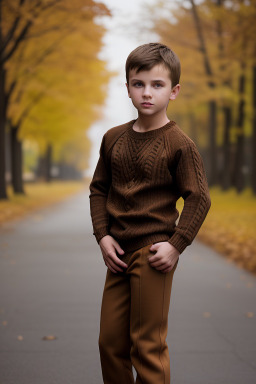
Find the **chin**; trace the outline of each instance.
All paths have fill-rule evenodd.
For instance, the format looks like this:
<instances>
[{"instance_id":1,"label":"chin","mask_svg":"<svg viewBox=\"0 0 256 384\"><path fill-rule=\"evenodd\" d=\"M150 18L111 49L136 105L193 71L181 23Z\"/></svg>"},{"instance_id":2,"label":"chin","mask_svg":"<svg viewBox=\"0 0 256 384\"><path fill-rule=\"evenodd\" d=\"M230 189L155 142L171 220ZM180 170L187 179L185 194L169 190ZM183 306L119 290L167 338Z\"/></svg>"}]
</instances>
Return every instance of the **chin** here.
<instances>
[{"instance_id":1,"label":"chin","mask_svg":"<svg viewBox=\"0 0 256 384\"><path fill-rule=\"evenodd\" d=\"M137 108L138 112L142 113L140 114L150 115L154 114L158 111L155 111L151 109L152 110L148 109L143 109Z\"/></svg>"}]
</instances>

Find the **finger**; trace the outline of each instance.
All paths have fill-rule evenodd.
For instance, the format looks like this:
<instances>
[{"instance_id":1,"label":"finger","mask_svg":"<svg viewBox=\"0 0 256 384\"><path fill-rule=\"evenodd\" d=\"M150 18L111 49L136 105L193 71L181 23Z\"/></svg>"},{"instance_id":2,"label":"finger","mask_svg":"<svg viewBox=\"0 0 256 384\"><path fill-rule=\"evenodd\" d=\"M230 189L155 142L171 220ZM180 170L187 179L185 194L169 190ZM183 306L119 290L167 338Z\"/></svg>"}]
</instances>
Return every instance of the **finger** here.
<instances>
[{"instance_id":1,"label":"finger","mask_svg":"<svg viewBox=\"0 0 256 384\"><path fill-rule=\"evenodd\" d=\"M115 250L111 250L107 251L104 255L104 256L106 259L107 260L111 260L112 262L112 266L116 265L120 265L118 266L125 268L128 266L125 263L118 258L115 252Z\"/></svg>"},{"instance_id":2,"label":"finger","mask_svg":"<svg viewBox=\"0 0 256 384\"><path fill-rule=\"evenodd\" d=\"M158 266L166 263L166 260L161 256L160 256L156 258L154 257L155 258L150 258L150 260L149 261L151 265Z\"/></svg>"},{"instance_id":3,"label":"finger","mask_svg":"<svg viewBox=\"0 0 256 384\"><path fill-rule=\"evenodd\" d=\"M164 264L161 265L157 267L158 270L163 271L164 271L170 268L170 265L168 265L164 263Z\"/></svg>"},{"instance_id":4,"label":"finger","mask_svg":"<svg viewBox=\"0 0 256 384\"><path fill-rule=\"evenodd\" d=\"M116 241L114 244L115 248L118 253L118 254L123 255L125 252L124 251Z\"/></svg>"},{"instance_id":5,"label":"finger","mask_svg":"<svg viewBox=\"0 0 256 384\"><path fill-rule=\"evenodd\" d=\"M123 268L122 270L111 258L107 258L109 259L107 260L109 265L117 272L123 272Z\"/></svg>"},{"instance_id":6,"label":"finger","mask_svg":"<svg viewBox=\"0 0 256 384\"><path fill-rule=\"evenodd\" d=\"M114 273L122 272L124 271L117 269L119 268L114 265L109 263L107 263L108 268Z\"/></svg>"},{"instance_id":7,"label":"finger","mask_svg":"<svg viewBox=\"0 0 256 384\"><path fill-rule=\"evenodd\" d=\"M110 271L116 274L117 272L110 266L108 266L109 270L112 270Z\"/></svg>"},{"instance_id":8,"label":"finger","mask_svg":"<svg viewBox=\"0 0 256 384\"><path fill-rule=\"evenodd\" d=\"M164 263L163 265L158 266L154 266L152 267L159 271L162 271L166 269L167 267Z\"/></svg>"},{"instance_id":9,"label":"finger","mask_svg":"<svg viewBox=\"0 0 256 384\"><path fill-rule=\"evenodd\" d=\"M111 261L112 265L115 269L119 271L123 271L123 269L129 267L117 257L116 254L111 254L109 260Z\"/></svg>"},{"instance_id":10,"label":"finger","mask_svg":"<svg viewBox=\"0 0 256 384\"><path fill-rule=\"evenodd\" d=\"M152 263L159 260L161 257L160 255L156 253L154 256L150 256L148 259L150 263Z\"/></svg>"},{"instance_id":11,"label":"finger","mask_svg":"<svg viewBox=\"0 0 256 384\"><path fill-rule=\"evenodd\" d=\"M175 265L176 264L172 265L172 263L170 266L166 268L167 269L163 271L166 273L171 272L173 269Z\"/></svg>"},{"instance_id":12,"label":"finger","mask_svg":"<svg viewBox=\"0 0 256 384\"><path fill-rule=\"evenodd\" d=\"M106 260L105 263L109 270L113 272L113 273L117 273L113 267L112 269L112 267Z\"/></svg>"},{"instance_id":13,"label":"finger","mask_svg":"<svg viewBox=\"0 0 256 384\"><path fill-rule=\"evenodd\" d=\"M109 256L113 262L117 265L121 267L126 268L128 267L128 265L118 258L115 253L111 253L110 255L109 253Z\"/></svg>"},{"instance_id":14,"label":"finger","mask_svg":"<svg viewBox=\"0 0 256 384\"><path fill-rule=\"evenodd\" d=\"M164 262L160 260L160 261L153 263L149 264L153 267L159 269L163 269L167 267L167 266Z\"/></svg>"},{"instance_id":15,"label":"finger","mask_svg":"<svg viewBox=\"0 0 256 384\"><path fill-rule=\"evenodd\" d=\"M122 271L115 263L111 258L110 255L105 255L105 259L108 266L112 266L110 267L116 271Z\"/></svg>"},{"instance_id":16,"label":"finger","mask_svg":"<svg viewBox=\"0 0 256 384\"><path fill-rule=\"evenodd\" d=\"M150 250L151 251L157 251L159 247L160 247L163 242L159 242L154 244L149 248Z\"/></svg>"}]
</instances>

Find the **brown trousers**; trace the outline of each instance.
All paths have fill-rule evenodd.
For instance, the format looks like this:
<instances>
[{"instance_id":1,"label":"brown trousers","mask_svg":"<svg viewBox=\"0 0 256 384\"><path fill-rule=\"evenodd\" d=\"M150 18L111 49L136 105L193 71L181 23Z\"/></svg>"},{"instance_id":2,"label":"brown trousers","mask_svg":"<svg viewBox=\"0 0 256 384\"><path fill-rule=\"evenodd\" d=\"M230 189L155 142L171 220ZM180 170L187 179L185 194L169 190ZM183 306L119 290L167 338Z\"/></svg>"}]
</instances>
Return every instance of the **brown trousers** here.
<instances>
[{"instance_id":1,"label":"brown trousers","mask_svg":"<svg viewBox=\"0 0 256 384\"><path fill-rule=\"evenodd\" d=\"M168 347L166 341L168 325L168 316L173 276L179 259L170 273L161 273L149 265L148 258L154 254L149 251L151 244L126 255L121 259L128 264L128 268L123 272L113 273L108 268L102 300L99 342L99 346L103 380L105 384L134 384L132 365L137 373L136 384L170 384L170 363Z\"/></svg>"}]
</instances>

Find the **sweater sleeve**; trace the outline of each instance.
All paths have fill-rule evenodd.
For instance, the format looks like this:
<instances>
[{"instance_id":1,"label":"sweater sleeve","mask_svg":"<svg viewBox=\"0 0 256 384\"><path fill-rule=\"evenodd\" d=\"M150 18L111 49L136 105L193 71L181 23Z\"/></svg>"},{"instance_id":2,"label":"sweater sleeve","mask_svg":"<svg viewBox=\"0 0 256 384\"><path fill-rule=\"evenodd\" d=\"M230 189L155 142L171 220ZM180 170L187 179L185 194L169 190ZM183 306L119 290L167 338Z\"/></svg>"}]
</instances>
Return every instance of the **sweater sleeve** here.
<instances>
[{"instance_id":1,"label":"sweater sleeve","mask_svg":"<svg viewBox=\"0 0 256 384\"><path fill-rule=\"evenodd\" d=\"M179 159L175 176L176 185L179 191L181 196L184 200L184 206L177 225L174 230L174 233L168 241L171 244L181 253L183 252L188 245L190 245L198 232L210 208L211 204L210 196L206 177L202 159L194 143L188 142L179 149Z\"/></svg>"},{"instance_id":2,"label":"sweater sleeve","mask_svg":"<svg viewBox=\"0 0 256 384\"><path fill-rule=\"evenodd\" d=\"M105 147L104 149L105 139L105 134L102 140L100 149L99 154L100 154L96 168L92 179L89 187L90 191L89 197L90 201L90 211L92 220L93 228L93 233L98 243L101 239L103 237L109 234L108 229L109 217L106 208L108 193L110 187L111 181L111 172L108 168L106 162Z\"/></svg>"}]
</instances>

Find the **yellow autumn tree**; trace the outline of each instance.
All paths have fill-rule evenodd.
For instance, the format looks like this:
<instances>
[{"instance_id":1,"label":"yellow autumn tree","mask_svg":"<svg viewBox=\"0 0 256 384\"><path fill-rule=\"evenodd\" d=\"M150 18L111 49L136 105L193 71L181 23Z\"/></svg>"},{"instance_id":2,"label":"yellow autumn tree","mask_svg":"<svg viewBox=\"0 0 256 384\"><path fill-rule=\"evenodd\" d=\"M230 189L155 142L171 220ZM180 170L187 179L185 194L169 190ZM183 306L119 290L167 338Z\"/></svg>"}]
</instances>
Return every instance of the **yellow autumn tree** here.
<instances>
[{"instance_id":1,"label":"yellow autumn tree","mask_svg":"<svg viewBox=\"0 0 256 384\"><path fill-rule=\"evenodd\" d=\"M21 145L22 140L31 140L37 143L41 155L50 144L52 148L55 162L66 158L75 160L78 156L69 156L63 153L62 147L67 148L69 141L73 141L72 148L80 152L79 168L86 166L87 156L86 151L88 144L85 132L94 120L99 117L100 109L106 94L106 87L110 77L104 62L98 59L98 55L101 49L104 30L95 20L95 16L110 15L109 11L104 5L91 0L78 0L70 2L65 0L54 1L38 1L37 7L34 2L14 1L8 3L4 2L5 22L3 29L5 34L10 33L10 26L15 26L16 19L20 20L15 32L16 36L20 36L24 28L29 24L29 31L18 45L10 60L5 65L6 73L7 115L13 141L17 143L13 147L13 162L16 166L17 173L21 175L21 149L17 148L17 144ZM22 181L21 177L16 187L19 192ZM15 181L15 168L12 175ZM84 158L82 162L82 151Z\"/></svg>"},{"instance_id":2,"label":"yellow autumn tree","mask_svg":"<svg viewBox=\"0 0 256 384\"><path fill-rule=\"evenodd\" d=\"M207 154L206 161L209 171L211 184L222 183L223 187L229 187L233 177L232 168L235 155L232 159L232 153L237 153L236 170L236 177L240 172L240 189L245 185L241 181L241 174L249 160L249 156L240 156L245 150L245 139L251 135L252 100L251 77L252 67L255 60L255 47L254 38L256 30L253 20L256 14L255 1L236 0L232 1L218 0L206 0L202 2L196 2L192 0L187 2L159 2L158 6L159 12L150 12L150 18L153 22L153 30L159 35L159 40L173 48L180 58L182 66L181 85L181 97L175 101L175 106L171 108L170 113L181 122L182 126Z\"/></svg>"}]
</instances>

